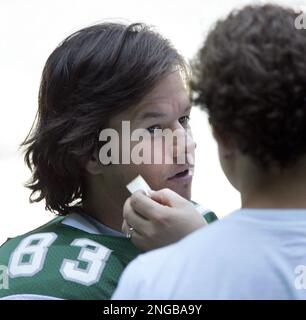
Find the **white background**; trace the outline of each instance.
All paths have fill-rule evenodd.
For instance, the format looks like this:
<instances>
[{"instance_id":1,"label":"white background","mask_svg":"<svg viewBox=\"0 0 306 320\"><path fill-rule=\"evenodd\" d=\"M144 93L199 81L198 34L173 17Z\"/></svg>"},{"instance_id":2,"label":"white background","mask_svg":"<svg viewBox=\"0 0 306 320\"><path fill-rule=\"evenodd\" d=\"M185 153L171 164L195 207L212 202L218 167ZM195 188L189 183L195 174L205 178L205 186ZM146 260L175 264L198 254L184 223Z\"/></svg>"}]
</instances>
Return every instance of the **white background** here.
<instances>
[{"instance_id":1,"label":"white background","mask_svg":"<svg viewBox=\"0 0 306 320\"><path fill-rule=\"evenodd\" d=\"M53 50L66 36L83 27L101 21L111 19L132 22L144 22L156 26L158 31L171 40L181 53L188 58L192 58L201 44L208 29L218 18L223 16L233 9L248 3L256 3L260 1L224 0L112 0L0 0L0 194L0 244L5 239L30 230L51 219L53 215L45 211L44 203L28 204L29 191L23 185L30 175L17 146L24 139L30 128L37 109L37 96L41 73L46 59ZM194 109L191 124L198 144L197 153L197 167L193 187L193 199L212 209L221 217L239 207L239 195L229 184L220 169L216 151L216 146L211 136L205 115ZM305 1L273 1L290 5L305 4Z\"/></svg>"}]
</instances>

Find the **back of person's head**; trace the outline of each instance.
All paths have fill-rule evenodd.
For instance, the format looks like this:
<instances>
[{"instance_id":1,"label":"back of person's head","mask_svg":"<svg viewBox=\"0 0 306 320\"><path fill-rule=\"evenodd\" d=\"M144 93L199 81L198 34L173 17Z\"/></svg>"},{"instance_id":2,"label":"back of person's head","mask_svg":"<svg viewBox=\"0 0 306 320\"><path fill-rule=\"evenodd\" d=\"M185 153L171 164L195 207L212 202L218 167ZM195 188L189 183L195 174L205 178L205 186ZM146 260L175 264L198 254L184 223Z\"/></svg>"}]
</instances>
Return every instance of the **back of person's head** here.
<instances>
[{"instance_id":1,"label":"back of person's head","mask_svg":"<svg viewBox=\"0 0 306 320\"><path fill-rule=\"evenodd\" d=\"M127 25L116 23L101 23L76 32L64 40L49 57L43 71L39 95L39 107L37 121L31 133L23 144L26 148L25 159L32 172L32 179L27 186L32 190L31 201L38 201L45 199L47 209L63 214L67 214L72 205L82 199L84 167L98 148L98 139L100 131L108 126L110 118L121 111L136 105L148 94L161 79L176 68L181 68L187 72L185 61L166 39L144 24L135 24Z\"/></svg>"},{"instance_id":2,"label":"back of person's head","mask_svg":"<svg viewBox=\"0 0 306 320\"><path fill-rule=\"evenodd\" d=\"M273 5L247 6L240 10L232 12L227 18L218 22L209 34L205 43L198 55L194 66L195 78L192 84L195 94L195 102L208 111L210 122L219 134L233 140L241 152L251 158L259 167L269 169L270 167L289 168L295 164L306 152L306 29L295 29L295 19L299 15L292 10Z\"/></svg>"}]
</instances>

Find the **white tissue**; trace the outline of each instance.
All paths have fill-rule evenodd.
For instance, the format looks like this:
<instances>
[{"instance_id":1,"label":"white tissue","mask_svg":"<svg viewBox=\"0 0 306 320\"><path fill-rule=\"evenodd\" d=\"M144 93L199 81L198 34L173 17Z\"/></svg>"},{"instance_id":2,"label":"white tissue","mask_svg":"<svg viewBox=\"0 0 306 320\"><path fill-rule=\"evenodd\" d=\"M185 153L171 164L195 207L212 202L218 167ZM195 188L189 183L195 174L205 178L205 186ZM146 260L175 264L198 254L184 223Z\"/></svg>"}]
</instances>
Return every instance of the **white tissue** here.
<instances>
[{"instance_id":1,"label":"white tissue","mask_svg":"<svg viewBox=\"0 0 306 320\"><path fill-rule=\"evenodd\" d=\"M138 190L143 190L147 195L150 190L151 192L151 189L147 183L142 177L143 176L139 175L134 179L126 186L127 188L130 192L132 194Z\"/></svg>"}]
</instances>

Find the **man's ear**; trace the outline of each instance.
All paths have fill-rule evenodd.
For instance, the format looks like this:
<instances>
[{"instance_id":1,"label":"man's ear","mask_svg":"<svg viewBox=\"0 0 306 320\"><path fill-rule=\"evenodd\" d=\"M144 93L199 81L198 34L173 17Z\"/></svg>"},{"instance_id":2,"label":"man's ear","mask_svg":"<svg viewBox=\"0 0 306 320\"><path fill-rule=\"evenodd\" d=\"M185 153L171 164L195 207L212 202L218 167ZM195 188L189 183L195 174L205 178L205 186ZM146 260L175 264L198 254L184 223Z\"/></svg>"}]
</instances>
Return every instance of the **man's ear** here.
<instances>
[{"instance_id":1,"label":"man's ear","mask_svg":"<svg viewBox=\"0 0 306 320\"><path fill-rule=\"evenodd\" d=\"M218 145L219 151L222 151L221 155L226 158L229 158L233 156L235 152L235 145L232 139L229 137L220 132L215 126L211 125L213 137L214 137Z\"/></svg>"},{"instance_id":2,"label":"man's ear","mask_svg":"<svg viewBox=\"0 0 306 320\"><path fill-rule=\"evenodd\" d=\"M103 170L103 166L100 161L98 155L99 154L93 154L89 161L87 163L85 167L86 171L91 174L93 175L97 175L102 174Z\"/></svg>"}]
</instances>

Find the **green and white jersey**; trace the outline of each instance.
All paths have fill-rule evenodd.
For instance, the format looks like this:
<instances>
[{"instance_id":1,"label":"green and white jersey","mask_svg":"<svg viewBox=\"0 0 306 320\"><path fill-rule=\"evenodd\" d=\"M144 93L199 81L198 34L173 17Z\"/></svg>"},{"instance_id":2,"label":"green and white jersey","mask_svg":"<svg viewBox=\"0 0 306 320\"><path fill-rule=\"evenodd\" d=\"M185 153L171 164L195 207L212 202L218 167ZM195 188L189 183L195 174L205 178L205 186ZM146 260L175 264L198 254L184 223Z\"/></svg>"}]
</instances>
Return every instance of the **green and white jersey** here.
<instances>
[{"instance_id":1,"label":"green and white jersey","mask_svg":"<svg viewBox=\"0 0 306 320\"><path fill-rule=\"evenodd\" d=\"M66 217L58 217L37 229L26 234L9 240L0 247L0 299L79 299L83 300L90 299L110 299L118 283L120 276L127 264L141 252L121 233L110 229L84 214L74 213ZM209 223L217 219L214 213L201 207L194 202L195 206L205 219ZM6 286L1 284L1 279L6 282ZM5 281L5 271L8 277Z\"/></svg>"},{"instance_id":2,"label":"green and white jersey","mask_svg":"<svg viewBox=\"0 0 306 320\"><path fill-rule=\"evenodd\" d=\"M77 214L72 214L67 217L57 217L47 224L29 233L9 240L0 247L0 266L7 266L8 279L7 288L0 289L0 298L18 299L109 299L116 287L120 276L126 265L141 252L130 241L118 232L119 235L101 234L99 226L85 216Z\"/></svg>"},{"instance_id":3,"label":"green and white jersey","mask_svg":"<svg viewBox=\"0 0 306 320\"><path fill-rule=\"evenodd\" d=\"M208 224L213 222L217 220L218 220L218 218L215 213L208 209L203 207L199 204L191 200L191 202L194 206L197 211L202 215L204 219L207 223Z\"/></svg>"}]
</instances>

